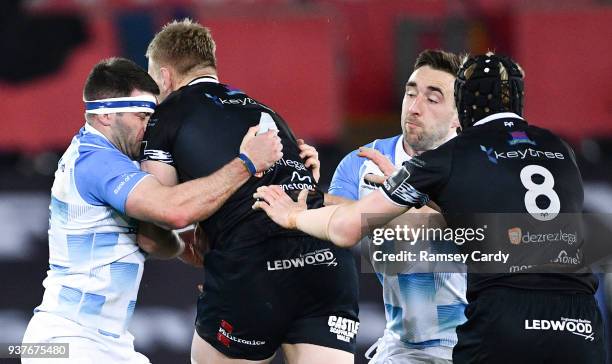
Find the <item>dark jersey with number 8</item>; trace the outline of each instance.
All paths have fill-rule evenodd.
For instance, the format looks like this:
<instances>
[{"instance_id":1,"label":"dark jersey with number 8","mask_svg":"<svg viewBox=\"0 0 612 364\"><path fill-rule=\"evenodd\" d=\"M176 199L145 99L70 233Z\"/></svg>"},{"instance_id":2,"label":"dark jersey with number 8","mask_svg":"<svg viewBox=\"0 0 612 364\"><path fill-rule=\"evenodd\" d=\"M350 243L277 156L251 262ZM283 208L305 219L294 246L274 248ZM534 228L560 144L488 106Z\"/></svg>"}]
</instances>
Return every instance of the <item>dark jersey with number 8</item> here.
<instances>
[{"instance_id":1,"label":"dark jersey with number 8","mask_svg":"<svg viewBox=\"0 0 612 364\"><path fill-rule=\"evenodd\" d=\"M580 216L584 197L581 177L573 152L565 142L549 131L529 125L515 114L505 113L491 115L438 148L414 158L404 164L410 175L406 182L421 194L425 194L441 208L450 227L457 228L468 222L485 229L485 240L478 243L466 243L461 247L465 252L482 251L503 251L512 253L509 263L482 274L470 274L468 280L468 298L472 299L483 289L494 286L502 286L528 289L559 290L593 294L596 289L596 278L590 273L566 273L577 271L583 262L582 245L583 236ZM529 253L532 265L516 262L520 247ZM549 273L540 271L536 274L521 274L548 265L559 267L565 263L565 269L551 269ZM538 242L532 236L557 237L557 241ZM495 221L496 231L486 231L486 221ZM562 240L562 236L574 236L572 240Z\"/></svg>"}]
</instances>

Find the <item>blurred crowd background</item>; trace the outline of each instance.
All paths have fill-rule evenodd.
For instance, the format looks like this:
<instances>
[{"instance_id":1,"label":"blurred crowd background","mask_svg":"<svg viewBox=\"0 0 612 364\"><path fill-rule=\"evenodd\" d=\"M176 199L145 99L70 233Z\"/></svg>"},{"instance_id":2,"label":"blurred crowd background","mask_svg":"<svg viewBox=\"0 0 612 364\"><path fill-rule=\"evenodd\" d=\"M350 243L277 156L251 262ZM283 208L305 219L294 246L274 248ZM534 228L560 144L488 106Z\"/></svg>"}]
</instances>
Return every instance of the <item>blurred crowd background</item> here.
<instances>
[{"instance_id":1,"label":"blurred crowd background","mask_svg":"<svg viewBox=\"0 0 612 364\"><path fill-rule=\"evenodd\" d=\"M585 209L591 213L612 213L612 12L611 0L169 0L1 0L0 11L0 342L19 342L35 306L39 304L43 291L41 283L48 268L47 228L50 188L58 159L83 122L82 86L91 67L103 58L120 55L134 60L146 68L145 49L155 32L170 19L192 17L211 29L217 44L218 69L221 81L240 88L273 108L287 120L297 136L318 147L323 167L321 183L326 190L336 165L346 153L371 140L400 134L400 102L417 53L429 47L459 52L481 53L491 50L510 55L526 69L526 118L533 124L551 129L566 138L576 150L585 184ZM136 347L155 363L187 363L195 313L196 285L202 281L202 272L173 261L148 261L131 330L136 338ZM357 363L364 363L363 352L382 334L385 319L380 289L373 274L361 274L361 325Z\"/></svg>"}]
</instances>

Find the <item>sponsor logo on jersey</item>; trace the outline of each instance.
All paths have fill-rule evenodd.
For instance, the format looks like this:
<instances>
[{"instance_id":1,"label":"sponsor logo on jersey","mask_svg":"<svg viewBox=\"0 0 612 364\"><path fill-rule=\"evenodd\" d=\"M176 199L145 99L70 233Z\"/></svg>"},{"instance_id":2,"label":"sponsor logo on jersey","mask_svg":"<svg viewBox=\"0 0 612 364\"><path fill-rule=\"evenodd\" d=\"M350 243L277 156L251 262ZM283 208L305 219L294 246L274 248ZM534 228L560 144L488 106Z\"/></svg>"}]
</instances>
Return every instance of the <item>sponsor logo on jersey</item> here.
<instances>
[{"instance_id":1,"label":"sponsor logo on jersey","mask_svg":"<svg viewBox=\"0 0 612 364\"><path fill-rule=\"evenodd\" d=\"M298 181L312 183L312 180L310 176L300 176L300 174L296 171L295 170L292 174L291 181L293 182L296 178Z\"/></svg>"},{"instance_id":2,"label":"sponsor logo on jersey","mask_svg":"<svg viewBox=\"0 0 612 364\"><path fill-rule=\"evenodd\" d=\"M300 174L301 171L307 171L307 167L300 161L291 160L282 158L281 160L277 161L274 165L264 172L264 174L269 172L277 166L284 166L293 169L291 175L291 179L290 183L280 184L281 188L285 191L296 190L301 190L305 189L310 190L314 190L314 184L311 176L305 175Z\"/></svg>"},{"instance_id":3,"label":"sponsor logo on jersey","mask_svg":"<svg viewBox=\"0 0 612 364\"><path fill-rule=\"evenodd\" d=\"M277 166L284 166L292 168L298 171L306 171L307 169L303 162L282 158L281 159L275 162L266 172L268 172L272 170Z\"/></svg>"},{"instance_id":4,"label":"sponsor logo on jersey","mask_svg":"<svg viewBox=\"0 0 612 364\"><path fill-rule=\"evenodd\" d=\"M330 315L328 319L328 325L330 328L330 333L335 334L337 339L345 342L349 342L354 339L358 331L360 323L354 320L334 315Z\"/></svg>"},{"instance_id":5,"label":"sponsor logo on jersey","mask_svg":"<svg viewBox=\"0 0 612 364\"><path fill-rule=\"evenodd\" d=\"M205 92L205 96L211 100L218 106L223 107L223 105L220 100L217 96L206 93Z\"/></svg>"},{"instance_id":6,"label":"sponsor logo on jersey","mask_svg":"<svg viewBox=\"0 0 612 364\"><path fill-rule=\"evenodd\" d=\"M497 161L497 159L491 154L494 152L492 148L487 148L481 145L481 150L486 153L489 160L491 162L495 164L499 163Z\"/></svg>"},{"instance_id":7,"label":"sponsor logo on jersey","mask_svg":"<svg viewBox=\"0 0 612 364\"><path fill-rule=\"evenodd\" d=\"M137 173L132 173L125 175L123 179L121 181L115 188L112 192L116 195L119 193L126 183L130 181Z\"/></svg>"},{"instance_id":8,"label":"sponsor logo on jersey","mask_svg":"<svg viewBox=\"0 0 612 364\"><path fill-rule=\"evenodd\" d=\"M526 144L536 145L536 143L530 139L525 131L514 131L509 133L512 139L508 141L509 145Z\"/></svg>"},{"instance_id":9,"label":"sponsor logo on jersey","mask_svg":"<svg viewBox=\"0 0 612 364\"><path fill-rule=\"evenodd\" d=\"M532 268L536 266L534 265L514 265L516 266L511 266L509 269L509 273L516 273Z\"/></svg>"},{"instance_id":10,"label":"sponsor logo on jersey","mask_svg":"<svg viewBox=\"0 0 612 364\"><path fill-rule=\"evenodd\" d=\"M284 190L282 191L293 191L298 190L300 191L306 189L312 191L314 190L314 186L310 184L302 183L289 183L287 184L283 184L279 186Z\"/></svg>"},{"instance_id":11,"label":"sponsor logo on jersey","mask_svg":"<svg viewBox=\"0 0 612 364\"><path fill-rule=\"evenodd\" d=\"M281 270L285 270L297 268L303 268L306 266L312 266L325 265L334 267L338 265L335 257L332 251L328 249L323 249L305 253L295 258L284 259L271 261L267 261L267 271Z\"/></svg>"},{"instance_id":12,"label":"sponsor logo on jersey","mask_svg":"<svg viewBox=\"0 0 612 364\"><path fill-rule=\"evenodd\" d=\"M572 245L577 242L577 232L565 232L561 230L557 232L543 233L532 233L528 231L523 234L521 228L515 227L507 230L510 243L514 245L537 243L556 243L554 242L566 243Z\"/></svg>"},{"instance_id":13,"label":"sponsor logo on jersey","mask_svg":"<svg viewBox=\"0 0 612 364\"><path fill-rule=\"evenodd\" d=\"M261 340L252 340L242 339L232 335L233 330L233 326L226 321L225 320L221 320L219 329L217 335L217 340L223 344L224 346L228 347L230 346L230 342L234 342L246 345L253 346L258 346L265 345L266 342Z\"/></svg>"},{"instance_id":14,"label":"sponsor logo on jersey","mask_svg":"<svg viewBox=\"0 0 612 364\"><path fill-rule=\"evenodd\" d=\"M574 256L570 256L565 250L561 250L558 256L550 261L552 262L550 263L556 263L568 265L577 265L581 264L581 254L579 248Z\"/></svg>"},{"instance_id":15,"label":"sponsor logo on jersey","mask_svg":"<svg viewBox=\"0 0 612 364\"><path fill-rule=\"evenodd\" d=\"M561 317L560 320L525 320L525 330L552 331L567 332L584 338L584 340L590 341L594 341L594 334L591 322L590 320L576 319Z\"/></svg>"},{"instance_id":16,"label":"sponsor logo on jersey","mask_svg":"<svg viewBox=\"0 0 612 364\"><path fill-rule=\"evenodd\" d=\"M246 96L234 98L222 98L215 95L212 95L208 93L204 93L206 97L211 100L218 106L223 107L226 105L238 105L242 106L253 105L260 105L258 102L251 98ZM231 91L227 93L228 96L241 95L245 95L241 92L233 92Z\"/></svg>"},{"instance_id":17,"label":"sponsor logo on jersey","mask_svg":"<svg viewBox=\"0 0 612 364\"><path fill-rule=\"evenodd\" d=\"M521 229L517 227L508 230L508 236L511 244L515 245L519 245L521 242Z\"/></svg>"},{"instance_id":18,"label":"sponsor logo on jersey","mask_svg":"<svg viewBox=\"0 0 612 364\"><path fill-rule=\"evenodd\" d=\"M559 152L555 152L543 151L531 148L522 149L502 152L498 152L492 148L490 148L480 145L480 149L485 152L489 161L496 164L501 160L512 160L517 159L521 160L530 159L561 160L565 160L565 156Z\"/></svg>"}]
</instances>

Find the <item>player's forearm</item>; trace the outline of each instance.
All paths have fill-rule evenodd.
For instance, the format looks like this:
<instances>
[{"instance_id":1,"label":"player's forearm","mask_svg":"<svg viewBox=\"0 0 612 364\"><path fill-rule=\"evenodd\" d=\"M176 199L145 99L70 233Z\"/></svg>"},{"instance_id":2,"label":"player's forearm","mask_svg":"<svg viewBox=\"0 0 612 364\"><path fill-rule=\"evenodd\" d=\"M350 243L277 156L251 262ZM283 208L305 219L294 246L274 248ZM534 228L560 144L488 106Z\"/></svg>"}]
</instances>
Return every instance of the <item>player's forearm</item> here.
<instances>
[{"instance_id":1,"label":"player's forearm","mask_svg":"<svg viewBox=\"0 0 612 364\"><path fill-rule=\"evenodd\" d=\"M355 202L350 203L323 207L318 209L309 210L305 210L298 213L295 220L296 228L310 235L324 240L328 240L340 247L352 247L360 240L361 234L361 216L354 206Z\"/></svg>"},{"instance_id":2,"label":"player's forearm","mask_svg":"<svg viewBox=\"0 0 612 364\"><path fill-rule=\"evenodd\" d=\"M239 189L251 176L245 167L242 161L236 158L216 172L211 175L174 186L171 192L171 206L178 211L182 211L182 215L178 222L174 227L183 227L196 222L204 220L213 214L227 201L229 197Z\"/></svg>"},{"instance_id":3,"label":"player's forearm","mask_svg":"<svg viewBox=\"0 0 612 364\"><path fill-rule=\"evenodd\" d=\"M364 235L374 228L382 226L390 221L395 217L405 212L409 208L398 206L392 203L384 196L382 191L377 190L360 200L355 202L338 205L337 211L331 215L326 232L330 240L336 245L342 247L351 247L357 244Z\"/></svg>"},{"instance_id":4,"label":"player's forearm","mask_svg":"<svg viewBox=\"0 0 612 364\"><path fill-rule=\"evenodd\" d=\"M384 227L393 228L399 225L411 228L418 228L422 227L429 228L446 228L446 223L443 215L428 206L424 206L421 208L412 208L401 215L388 222Z\"/></svg>"},{"instance_id":5,"label":"player's forearm","mask_svg":"<svg viewBox=\"0 0 612 364\"><path fill-rule=\"evenodd\" d=\"M160 184L157 178L145 178L133 190L126 201L125 210L128 215L141 221L145 221L154 223L169 230L183 228L193 223L204 220L217 211L228 198L250 178L250 174L240 159L236 158L226 165L211 175L173 186ZM154 175L160 174L163 181L173 180L165 178L164 169L154 165L147 166L156 168Z\"/></svg>"},{"instance_id":6,"label":"player's forearm","mask_svg":"<svg viewBox=\"0 0 612 364\"><path fill-rule=\"evenodd\" d=\"M328 206L316 209L308 210L304 210L298 213L295 217L295 227L299 230L317 238L324 240L330 240L329 234L327 229L334 213L339 206Z\"/></svg>"},{"instance_id":7,"label":"player's forearm","mask_svg":"<svg viewBox=\"0 0 612 364\"><path fill-rule=\"evenodd\" d=\"M181 240L177 238L175 234L156 225L151 223L141 222L139 225L139 232L137 238L138 246L153 257L161 259L171 259L181 254L184 248L184 245Z\"/></svg>"},{"instance_id":8,"label":"player's forearm","mask_svg":"<svg viewBox=\"0 0 612 364\"><path fill-rule=\"evenodd\" d=\"M327 193L325 193L324 196L324 205L327 206L336 205L349 202L353 201L339 196L338 196Z\"/></svg>"},{"instance_id":9,"label":"player's forearm","mask_svg":"<svg viewBox=\"0 0 612 364\"><path fill-rule=\"evenodd\" d=\"M360 201L347 203L310 210L301 211L295 217L295 224L296 228L308 234L324 240L328 240L341 247L351 247L359 242L363 234L375 227L383 225L407 210L407 208L398 206L392 203L385 198L381 191L376 191ZM367 214L371 215L375 220L369 219Z\"/></svg>"}]
</instances>

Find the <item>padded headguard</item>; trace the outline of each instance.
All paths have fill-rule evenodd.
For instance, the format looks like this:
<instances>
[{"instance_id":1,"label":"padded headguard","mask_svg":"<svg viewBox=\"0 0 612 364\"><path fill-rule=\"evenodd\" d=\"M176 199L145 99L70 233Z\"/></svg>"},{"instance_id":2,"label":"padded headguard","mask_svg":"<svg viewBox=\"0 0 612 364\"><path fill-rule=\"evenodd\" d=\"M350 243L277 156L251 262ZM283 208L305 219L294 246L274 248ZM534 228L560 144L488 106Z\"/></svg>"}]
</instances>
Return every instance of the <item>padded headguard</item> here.
<instances>
[{"instance_id":1,"label":"padded headguard","mask_svg":"<svg viewBox=\"0 0 612 364\"><path fill-rule=\"evenodd\" d=\"M490 52L485 55L481 55L468 58L461 67L455 82L455 100L462 129L470 127L478 121L492 114L502 112L512 112L522 116L523 108L524 86L523 80L524 74L520 66L508 57L497 55Z\"/></svg>"}]
</instances>

